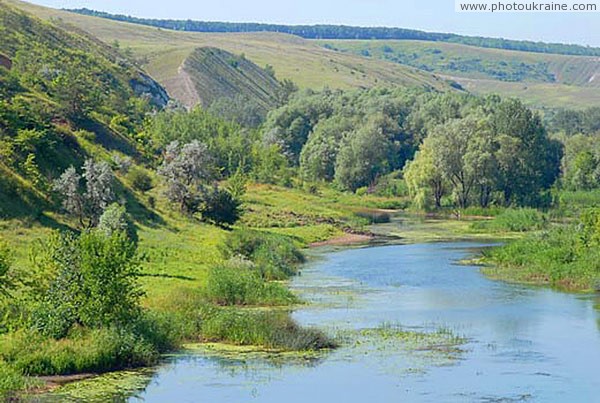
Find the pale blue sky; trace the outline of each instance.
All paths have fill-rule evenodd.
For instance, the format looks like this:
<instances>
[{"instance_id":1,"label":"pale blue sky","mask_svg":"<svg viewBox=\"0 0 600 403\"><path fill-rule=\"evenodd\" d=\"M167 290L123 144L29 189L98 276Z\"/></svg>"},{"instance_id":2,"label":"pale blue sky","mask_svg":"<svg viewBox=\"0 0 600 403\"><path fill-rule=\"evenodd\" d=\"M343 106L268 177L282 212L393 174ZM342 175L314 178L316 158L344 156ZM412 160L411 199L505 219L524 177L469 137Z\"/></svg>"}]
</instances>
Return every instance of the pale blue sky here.
<instances>
[{"instance_id":1,"label":"pale blue sky","mask_svg":"<svg viewBox=\"0 0 600 403\"><path fill-rule=\"evenodd\" d=\"M32 2L57 8L74 8L85 7L108 12L142 17L220 21L281 23L292 24L314 24L319 23L370 26L391 26L441 32L450 32L462 34L520 39L540 40L550 42L575 43L600 47L600 12L573 14L569 13L551 14L514 13L492 14L455 13L453 0L265 0L95 0L32 0Z\"/></svg>"}]
</instances>

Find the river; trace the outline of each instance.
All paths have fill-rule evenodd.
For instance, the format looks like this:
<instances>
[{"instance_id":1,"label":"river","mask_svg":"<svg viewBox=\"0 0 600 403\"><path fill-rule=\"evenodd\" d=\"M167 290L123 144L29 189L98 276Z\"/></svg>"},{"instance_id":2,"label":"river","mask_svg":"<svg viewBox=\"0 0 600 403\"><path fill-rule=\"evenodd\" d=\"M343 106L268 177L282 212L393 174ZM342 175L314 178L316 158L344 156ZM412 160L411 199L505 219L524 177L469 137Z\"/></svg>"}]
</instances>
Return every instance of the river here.
<instances>
[{"instance_id":1,"label":"river","mask_svg":"<svg viewBox=\"0 0 600 403\"><path fill-rule=\"evenodd\" d=\"M587 402L600 401L600 330L596 296L561 293L548 289L491 281L481 274L478 267L458 263L490 245L480 242L434 242L346 249L319 252L292 282L291 287L309 303L295 310L293 317L303 325L318 327L341 341L340 349L309 357L282 357L257 354L220 355L203 352L186 352L172 356L152 373L141 391L127 398L131 401L165 402L394 402L399 401L454 402L497 402L528 401Z\"/></svg>"}]
</instances>

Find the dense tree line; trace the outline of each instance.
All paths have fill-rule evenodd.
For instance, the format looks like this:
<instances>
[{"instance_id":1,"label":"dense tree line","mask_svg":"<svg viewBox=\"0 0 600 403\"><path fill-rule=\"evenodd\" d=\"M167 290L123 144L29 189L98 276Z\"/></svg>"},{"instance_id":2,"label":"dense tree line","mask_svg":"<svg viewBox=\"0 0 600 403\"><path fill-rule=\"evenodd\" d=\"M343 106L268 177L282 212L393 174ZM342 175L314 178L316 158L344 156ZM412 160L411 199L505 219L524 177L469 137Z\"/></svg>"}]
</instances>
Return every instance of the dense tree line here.
<instances>
[{"instance_id":1,"label":"dense tree line","mask_svg":"<svg viewBox=\"0 0 600 403\"><path fill-rule=\"evenodd\" d=\"M516 100L504 100L495 96L480 98L462 94L444 94L411 90L372 89L351 92L327 91L317 94L308 92L294 98L289 104L270 113L263 128L263 140L280 148L292 167L297 167L301 176L310 181L332 181L342 188L353 191L363 187L373 187L386 174L403 169L405 179L417 205L441 207L444 197L461 209L475 203L485 207L491 204L540 205L548 201L544 194L555 182L560 172L562 144L549 138L540 117Z\"/></svg>"},{"instance_id":2,"label":"dense tree line","mask_svg":"<svg viewBox=\"0 0 600 403\"><path fill-rule=\"evenodd\" d=\"M140 18L122 15L118 15L83 8L67 10L81 14L175 30L202 32L259 32L263 31L287 33L309 39L355 39L420 40L459 43L474 46L545 53L577 55L600 56L600 48L587 47L579 45L550 43L469 36L445 33L434 33L400 28L384 27L362 27L338 25L285 25L254 23L242 23L178 20L167 20Z\"/></svg>"}]
</instances>

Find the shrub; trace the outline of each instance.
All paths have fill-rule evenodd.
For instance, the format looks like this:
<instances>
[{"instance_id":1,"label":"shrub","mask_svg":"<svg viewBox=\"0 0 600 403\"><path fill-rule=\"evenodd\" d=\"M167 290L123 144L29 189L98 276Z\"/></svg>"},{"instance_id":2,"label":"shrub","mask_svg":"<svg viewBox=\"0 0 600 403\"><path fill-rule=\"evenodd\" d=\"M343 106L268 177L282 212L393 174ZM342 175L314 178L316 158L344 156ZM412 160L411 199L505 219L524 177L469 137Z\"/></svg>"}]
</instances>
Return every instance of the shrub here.
<instances>
[{"instance_id":1,"label":"shrub","mask_svg":"<svg viewBox=\"0 0 600 403\"><path fill-rule=\"evenodd\" d=\"M205 318L202 328L203 340L225 342L240 345L255 345L267 348L291 351L310 350L316 350L324 348L335 348L335 343L319 330L302 328L290 318L288 313L284 312L260 311L238 311L240 310L220 309L213 309L205 313Z\"/></svg>"},{"instance_id":2,"label":"shrub","mask_svg":"<svg viewBox=\"0 0 600 403\"><path fill-rule=\"evenodd\" d=\"M125 206L122 206L117 203L112 203L103 213L99 220L97 230L103 234L109 237L118 232L124 232L132 242L137 243L138 239L136 227L127 212Z\"/></svg>"},{"instance_id":3,"label":"shrub","mask_svg":"<svg viewBox=\"0 0 600 403\"><path fill-rule=\"evenodd\" d=\"M230 262L225 264L214 267L210 270L206 290L206 294L209 301L221 305L287 305L298 301L295 297L289 290L279 283L270 283L265 281L260 275L251 265Z\"/></svg>"},{"instance_id":4,"label":"shrub","mask_svg":"<svg viewBox=\"0 0 600 403\"><path fill-rule=\"evenodd\" d=\"M136 245L129 240L124 232L118 232L108 236L95 231L83 233L77 238L72 235L53 235L42 250L38 252L37 263L42 272L53 273L53 277L49 286L44 292L43 297L34 313L34 323L44 334L58 338L64 337L72 326L77 323L89 327L96 328L119 324L126 324L137 318L140 312L139 301L142 293L136 279L139 269L136 258Z\"/></svg>"},{"instance_id":5,"label":"shrub","mask_svg":"<svg viewBox=\"0 0 600 403\"><path fill-rule=\"evenodd\" d=\"M19 371L14 368L10 366L5 362L0 359L0 399L7 401L13 401L12 396L15 391L23 389L31 382L26 379Z\"/></svg>"},{"instance_id":6,"label":"shrub","mask_svg":"<svg viewBox=\"0 0 600 403\"><path fill-rule=\"evenodd\" d=\"M47 338L35 332L29 331L23 331L4 336L0 341L0 354L5 361L22 374L31 375L63 375L87 372L103 372L120 369L151 365L155 364L159 357L159 350L154 346L142 335L137 334L128 328L109 327L101 329L86 330L81 328L72 330L69 338L58 340Z\"/></svg>"},{"instance_id":7,"label":"shrub","mask_svg":"<svg viewBox=\"0 0 600 403\"><path fill-rule=\"evenodd\" d=\"M547 227L548 221L545 215L534 209L528 208L521 208L519 209L506 209L492 220L473 223L471 228L478 229L488 230L496 232L523 232L543 229Z\"/></svg>"},{"instance_id":8,"label":"shrub","mask_svg":"<svg viewBox=\"0 0 600 403\"><path fill-rule=\"evenodd\" d=\"M289 237L254 230L242 229L232 231L226 239L222 248L222 253L226 259L239 256L251 261L255 264L258 271L262 277L268 280L281 280L286 279L293 275L297 272L297 265L304 261L304 257L300 251Z\"/></svg>"},{"instance_id":9,"label":"shrub","mask_svg":"<svg viewBox=\"0 0 600 403\"><path fill-rule=\"evenodd\" d=\"M135 167L129 171L128 175L128 179L134 189L143 192L150 191L153 187L152 177L142 169Z\"/></svg>"},{"instance_id":10,"label":"shrub","mask_svg":"<svg viewBox=\"0 0 600 403\"><path fill-rule=\"evenodd\" d=\"M7 294L9 289L12 288L12 283L9 272L13 261L13 256L11 251L7 244L0 240L0 297Z\"/></svg>"},{"instance_id":11,"label":"shrub","mask_svg":"<svg viewBox=\"0 0 600 403\"><path fill-rule=\"evenodd\" d=\"M203 220L220 226L233 224L240 218L241 212L241 202L235 198L226 190L220 189L215 185L212 189L203 191L202 201L199 212L200 212Z\"/></svg>"}]
</instances>

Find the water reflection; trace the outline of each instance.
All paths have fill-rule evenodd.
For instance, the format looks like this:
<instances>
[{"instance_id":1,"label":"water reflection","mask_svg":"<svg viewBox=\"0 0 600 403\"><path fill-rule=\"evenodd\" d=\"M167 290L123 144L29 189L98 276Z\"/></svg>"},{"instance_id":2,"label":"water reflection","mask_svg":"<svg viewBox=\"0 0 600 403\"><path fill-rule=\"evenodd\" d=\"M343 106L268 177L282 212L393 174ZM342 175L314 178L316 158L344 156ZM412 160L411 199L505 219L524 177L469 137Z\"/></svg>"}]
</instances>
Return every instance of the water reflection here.
<instances>
[{"instance_id":1,"label":"water reflection","mask_svg":"<svg viewBox=\"0 0 600 403\"><path fill-rule=\"evenodd\" d=\"M138 398L147 401L267 402L451 401L598 401L598 375L600 371L600 321L594 305L600 304L599 296L578 296L549 290L490 281L483 277L477 268L455 263L489 244L462 242L387 246L339 251L326 254L323 259L313 261L293 283L293 287L309 304L293 313L295 319L306 325L314 325L346 341L342 348L319 357L310 359L258 355L224 356L204 351L172 357L167 364L157 370L150 384ZM407 341L363 330L378 328L383 322L402 325L406 328L429 332L442 327L466 339L467 343L454 350L426 351L406 349Z\"/></svg>"}]
</instances>

